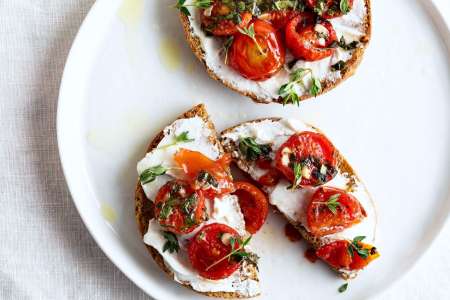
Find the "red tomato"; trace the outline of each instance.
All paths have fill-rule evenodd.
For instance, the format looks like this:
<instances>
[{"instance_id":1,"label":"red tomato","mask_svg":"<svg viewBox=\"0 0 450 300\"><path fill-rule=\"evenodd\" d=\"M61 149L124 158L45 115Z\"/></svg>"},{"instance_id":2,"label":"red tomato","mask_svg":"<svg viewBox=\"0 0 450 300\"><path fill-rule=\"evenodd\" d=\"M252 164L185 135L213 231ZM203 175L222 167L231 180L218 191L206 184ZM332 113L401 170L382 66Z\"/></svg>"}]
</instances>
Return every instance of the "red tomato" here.
<instances>
[{"instance_id":1,"label":"red tomato","mask_svg":"<svg viewBox=\"0 0 450 300\"><path fill-rule=\"evenodd\" d=\"M338 240L325 245L316 250L316 254L318 257L334 268L339 269L355 270L359 270L367 266L370 262L379 257L379 253L377 252L376 248L370 245L366 244L360 242L359 244L362 249L368 249L368 256L365 258L361 257L356 251L352 251L353 255L352 255L348 248L351 247L351 243L346 240Z\"/></svg>"},{"instance_id":2,"label":"red tomato","mask_svg":"<svg viewBox=\"0 0 450 300\"><path fill-rule=\"evenodd\" d=\"M282 172L287 179L293 182L295 178L294 171L294 164L301 165L302 175L300 183L296 183L301 186L314 186L322 184L329 181L335 176L337 160L336 159L337 153L334 147L328 139L323 135L319 133L305 131L291 136L278 150L275 157L275 167Z\"/></svg>"},{"instance_id":3,"label":"red tomato","mask_svg":"<svg viewBox=\"0 0 450 300\"><path fill-rule=\"evenodd\" d=\"M259 183L264 186L269 187L271 187L277 185L282 176L282 174L277 169L273 168L274 169L270 169L267 173L263 175L258 179L258 183Z\"/></svg>"},{"instance_id":4,"label":"red tomato","mask_svg":"<svg viewBox=\"0 0 450 300\"><path fill-rule=\"evenodd\" d=\"M341 11L340 4L341 0L325 0L327 1L319 0L306 0L306 4L317 13L322 17L328 19L339 17L345 14L346 13ZM348 9L351 10L353 6L353 0L347 0L348 5Z\"/></svg>"},{"instance_id":5,"label":"red tomato","mask_svg":"<svg viewBox=\"0 0 450 300\"><path fill-rule=\"evenodd\" d=\"M228 52L229 64L233 68L243 76L251 80L258 81L266 80L275 74L283 67L285 60L285 49L281 39L280 35L270 23L260 20L256 20L247 27L247 30L253 26L255 33L255 39L257 43L247 35L238 32L234 37L233 42Z\"/></svg>"},{"instance_id":6,"label":"red tomato","mask_svg":"<svg viewBox=\"0 0 450 300\"><path fill-rule=\"evenodd\" d=\"M337 39L336 33L331 23L323 19L317 20L312 14L306 13L292 19L286 26L285 33L286 44L296 58L308 61L316 61L330 56L334 53L335 49L330 47Z\"/></svg>"},{"instance_id":7,"label":"red tomato","mask_svg":"<svg viewBox=\"0 0 450 300\"><path fill-rule=\"evenodd\" d=\"M217 280L229 277L232 274L239 268L240 263L231 259L225 259L213 266L211 266L226 256L233 250L230 243L224 243L222 235L227 234L236 239L240 238L238 234L233 228L223 224L214 223L205 226L200 230L188 244L188 253L190 261L194 269L196 269L202 277L214 280ZM235 249L239 247L238 245L234 245Z\"/></svg>"},{"instance_id":8,"label":"red tomato","mask_svg":"<svg viewBox=\"0 0 450 300\"><path fill-rule=\"evenodd\" d=\"M280 29L284 27L290 20L299 15L300 15L300 12L296 10L275 10L270 12L262 14L257 18L267 21L271 23L276 30Z\"/></svg>"},{"instance_id":9,"label":"red tomato","mask_svg":"<svg viewBox=\"0 0 450 300\"><path fill-rule=\"evenodd\" d=\"M201 18L202 26L206 31L214 35L218 36L222 36L233 35L238 31L238 27L243 28L247 26L252 19L252 14L248 12L244 12L240 13L240 23L235 19L226 17L231 16L235 13L235 8L230 5L232 4L223 3L224 1L219 0L215 0L211 8L207 9L211 11L210 15L205 15L205 10L200 10L200 14Z\"/></svg>"},{"instance_id":10,"label":"red tomato","mask_svg":"<svg viewBox=\"0 0 450 300\"><path fill-rule=\"evenodd\" d=\"M364 209L358 200L352 195L343 190L330 187L320 187L313 195L307 208L307 221L309 230L313 235L322 236L334 233L339 232L356 224L361 222L367 215ZM334 203L329 204L331 200Z\"/></svg>"},{"instance_id":11,"label":"red tomato","mask_svg":"<svg viewBox=\"0 0 450 300\"><path fill-rule=\"evenodd\" d=\"M160 225L169 231L179 234L185 234L191 232L201 223L205 220L205 200L201 191L194 191L187 182L176 180L168 182L163 186L160 189L155 199L155 217L158 221Z\"/></svg>"},{"instance_id":12,"label":"red tomato","mask_svg":"<svg viewBox=\"0 0 450 300\"><path fill-rule=\"evenodd\" d=\"M234 189L232 181L232 177L229 169L229 165L231 161L231 157L228 153L224 155L216 161L210 159L199 152L185 149L181 149L174 155L174 159L177 163L185 172L187 179L192 185L194 189L198 190L200 189L204 191L205 197L212 199L214 196L232 192Z\"/></svg>"},{"instance_id":13,"label":"red tomato","mask_svg":"<svg viewBox=\"0 0 450 300\"><path fill-rule=\"evenodd\" d=\"M234 193L239 199L239 203L242 213L243 213L247 231L252 234L256 233L263 225L267 218L268 212L268 202L266 197L263 192L253 185L247 182L236 182L234 183L236 190Z\"/></svg>"}]
</instances>

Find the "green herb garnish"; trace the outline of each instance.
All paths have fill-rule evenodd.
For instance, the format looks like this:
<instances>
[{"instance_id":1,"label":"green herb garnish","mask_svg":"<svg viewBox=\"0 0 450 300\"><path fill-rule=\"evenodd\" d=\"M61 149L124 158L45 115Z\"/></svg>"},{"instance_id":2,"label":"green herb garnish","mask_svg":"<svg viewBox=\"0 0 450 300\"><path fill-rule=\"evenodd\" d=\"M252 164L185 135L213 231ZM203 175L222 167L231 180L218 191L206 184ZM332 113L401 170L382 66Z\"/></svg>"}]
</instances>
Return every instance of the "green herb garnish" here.
<instances>
[{"instance_id":1,"label":"green herb garnish","mask_svg":"<svg viewBox=\"0 0 450 300\"><path fill-rule=\"evenodd\" d=\"M300 98L297 93L295 89L295 85L300 85L304 90L308 90L305 85L304 82L305 77L310 74L311 76L311 86L308 92L315 97L321 90L321 84L319 80L313 76L311 69L299 68L290 74L290 81L287 83L281 86L278 93L282 97L283 101L283 105L290 103L299 105Z\"/></svg>"},{"instance_id":2,"label":"green herb garnish","mask_svg":"<svg viewBox=\"0 0 450 300\"><path fill-rule=\"evenodd\" d=\"M234 40L234 36L231 36L227 38L223 45L222 50L225 56L225 60L224 61L226 65L228 61L228 55L229 49L231 46Z\"/></svg>"},{"instance_id":3,"label":"green herb garnish","mask_svg":"<svg viewBox=\"0 0 450 300\"><path fill-rule=\"evenodd\" d=\"M159 147L156 149L165 149L178 144L181 143L185 143L194 141L194 139L191 139L188 137L189 131L185 131L180 134L176 136L175 137L173 142Z\"/></svg>"},{"instance_id":4,"label":"green herb garnish","mask_svg":"<svg viewBox=\"0 0 450 300\"><path fill-rule=\"evenodd\" d=\"M366 238L365 236L359 236L355 237L348 247L348 251L352 258L354 255L355 250L356 252L361 258L366 259L369 257L369 250L367 249L362 248L360 242Z\"/></svg>"},{"instance_id":5,"label":"green herb garnish","mask_svg":"<svg viewBox=\"0 0 450 300\"><path fill-rule=\"evenodd\" d=\"M349 12L350 10L350 6L348 0L340 0L340 8L341 12L343 12L345 14Z\"/></svg>"},{"instance_id":6,"label":"green herb garnish","mask_svg":"<svg viewBox=\"0 0 450 300\"><path fill-rule=\"evenodd\" d=\"M256 38L255 32L254 29L254 24L252 23L246 28L237 27L238 31L243 34L251 38L256 45L260 53L260 54L265 56L266 54L261 47Z\"/></svg>"},{"instance_id":7,"label":"green herb garnish","mask_svg":"<svg viewBox=\"0 0 450 300\"><path fill-rule=\"evenodd\" d=\"M166 241L163 247L163 253L168 250L170 253L177 252L178 252L180 248L179 245L176 235L174 233L167 231L163 231L163 235L166 240Z\"/></svg>"},{"instance_id":8,"label":"green herb garnish","mask_svg":"<svg viewBox=\"0 0 450 300\"><path fill-rule=\"evenodd\" d=\"M338 290L340 294L341 293L342 293L346 291L348 287L348 283L344 283L344 284L340 286Z\"/></svg>"},{"instance_id":9,"label":"green herb garnish","mask_svg":"<svg viewBox=\"0 0 450 300\"><path fill-rule=\"evenodd\" d=\"M205 269L205 271L207 271L218 264L225 260L229 260L233 259L239 262L243 260L247 260L251 263L253 264L257 264L256 260L257 256L252 254L245 251L244 248L250 241L252 236L250 236L245 240L243 241L239 238L231 237L230 240L231 249L230 253L220 259L216 261Z\"/></svg>"},{"instance_id":10,"label":"green herb garnish","mask_svg":"<svg viewBox=\"0 0 450 300\"><path fill-rule=\"evenodd\" d=\"M286 0L280 0L278 1L274 1L274 3L273 3L276 9L279 10L293 9L295 10L298 4L298 1Z\"/></svg>"},{"instance_id":11,"label":"green herb garnish","mask_svg":"<svg viewBox=\"0 0 450 300\"><path fill-rule=\"evenodd\" d=\"M255 138L251 137L247 137L245 138L240 138L239 141L239 149L241 153L245 156L246 160L254 161L261 157L262 156L267 156L270 152L272 147L268 144L257 144Z\"/></svg>"},{"instance_id":12,"label":"green herb garnish","mask_svg":"<svg viewBox=\"0 0 450 300\"><path fill-rule=\"evenodd\" d=\"M302 179L302 169L303 167L301 163L294 162L292 168L293 168L294 176L294 180L290 188L290 189L294 190L300 183Z\"/></svg>"},{"instance_id":13,"label":"green herb garnish","mask_svg":"<svg viewBox=\"0 0 450 300\"><path fill-rule=\"evenodd\" d=\"M157 176L165 175L164 174L169 170L161 165L156 165L158 166L154 166L147 169L142 172L139 177L141 182L141 184L146 184L151 182L155 180Z\"/></svg>"},{"instance_id":14,"label":"green herb garnish","mask_svg":"<svg viewBox=\"0 0 450 300\"><path fill-rule=\"evenodd\" d=\"M347 63L342 60L339 61L331 66L331 70L334 71L340 71L344 69L346 65L346 64Z\"/></svg>"},{"instance_id":15,"label":"green herb garnish","mask_svg":"<svg viewBox=\"0 0 450 300\"><path fill-rule=\"evenodd\" d=\"M347 50L352 50L356 49L359 45L359 42L357 41L353 41L349 43L346 42L344 37L343 35L337 43L337 47L338 46L343 49L349 51Z\"/></svg>"},{"instance_id":16,"label":"green herb garnish","mask_svg":"<svg viewBox=\"0 0 450 300\"><path fill-rule=\"evenodd\" d=\"M163 220L167 219L172 212L173 211L173 207L177 201L177 198L170 196L168 200L164 202L161 208L160 214L159 215L159 219L161 220Z\"/></svg>"},{"instance_id":17,"label":"green herb garnish","mask_svg":"<svg viewBox=\"0 0 450 300\"><path fill-rule=\"evenodd\" d=\"M330 211L335 215L337 214L337 208L341 205L339 201L338 200L340 196L340 194L335 194L331 196L326 203L327 206Z\"/></svg>"},{"instance_id":18,"label":"green herb garnish","mask_svg":"<svg viewBox=\"0 0 450 300\"><path fill-rule=\"evenodd\" d=\"M213 1L214 0L194 0L192 4L185 4L186 0L178 0L175 6L178 9L184 14L187 16L191 16L191 13L190 13L188 8L189 6L203 9L207 9L208 8L212 5Z\"/></svg>"},{"instance_id":19,"label":"green herb garnish","mask_svg":"<svg viewBox=\"0 0 450 300\"><path fill-rule=\"evenodd\" d=\"M310 94L315 97L321 92L322 88L320 80L316 79L318 78L313 77L312 80L312 84L310 90Z\"/></svg>"}]
</instances>

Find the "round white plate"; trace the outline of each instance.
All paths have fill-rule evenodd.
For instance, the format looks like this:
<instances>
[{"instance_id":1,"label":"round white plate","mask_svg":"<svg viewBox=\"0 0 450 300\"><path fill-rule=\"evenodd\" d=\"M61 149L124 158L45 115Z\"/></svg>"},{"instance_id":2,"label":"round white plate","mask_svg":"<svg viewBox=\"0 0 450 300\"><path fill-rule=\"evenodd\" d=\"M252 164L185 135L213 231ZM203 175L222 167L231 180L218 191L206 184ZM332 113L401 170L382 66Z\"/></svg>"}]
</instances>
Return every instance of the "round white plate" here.
<instances>
[{"instance_id":1,"label":"round white plate","mask_svg":"<svg viewBox=\"0 0 450 300\"><path fill-rule=\"evenodd\" d=\"M134 189L137 178L135 164L143 156L149 140L178 115L198 102L205 102L219 130L249 119L271 116L297 117L316 125L327 133L365 180L378 205L379 213L378 245L382 256L350 284L345 299L365 299L379 292L408 271L432 242L448 215L449 210L450 154L450 105L449 30L430 1L382 0L373 1L373 38L363 61L355 76L324 96L301 103L300 107L275 105L257 105L209 78L185 42L176 11L169 6L176 0L98 0L83 25L71 51L62 82L58 111L58 135L60 154L67 181L75 203L88 229L108 257L132 280L147 293L158 299L192 299L200 296L170 281L152 261L140 238L134 219ZM336 289L343 283L321 263L312 264L303 258L304 244L288 242L283 233L284 220L273 214L252 243L260 250L261 264L262 299L343 299Z\"/></svg>"}]
</instances>

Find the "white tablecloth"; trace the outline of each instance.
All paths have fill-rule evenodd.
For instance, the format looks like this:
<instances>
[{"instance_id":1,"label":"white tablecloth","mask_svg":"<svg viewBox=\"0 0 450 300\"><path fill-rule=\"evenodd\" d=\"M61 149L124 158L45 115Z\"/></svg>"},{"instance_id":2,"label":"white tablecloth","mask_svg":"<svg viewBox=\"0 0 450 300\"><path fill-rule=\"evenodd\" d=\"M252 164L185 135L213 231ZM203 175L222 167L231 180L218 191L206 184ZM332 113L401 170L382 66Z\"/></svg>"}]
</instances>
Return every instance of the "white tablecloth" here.
<instances>
[{"instance_id":1,"label":"white tablecloth","mask_svg":"<svg viewBox=\"0 0 450 300\"><path fill-rule=\"evenodd\" d=\"M70 198L59 162L55 126L58 90L66 57L78 28L94 0L0 0L0 299L137 299L148 298L109 261L95 243L85 228ZM380 299L450 299L450 224L447 224L439 239L411 273L399 283L378 297ZM446 7L446 15L450 18L450 8L447 0L436 0Z\"/></svg>"}]
</instances>

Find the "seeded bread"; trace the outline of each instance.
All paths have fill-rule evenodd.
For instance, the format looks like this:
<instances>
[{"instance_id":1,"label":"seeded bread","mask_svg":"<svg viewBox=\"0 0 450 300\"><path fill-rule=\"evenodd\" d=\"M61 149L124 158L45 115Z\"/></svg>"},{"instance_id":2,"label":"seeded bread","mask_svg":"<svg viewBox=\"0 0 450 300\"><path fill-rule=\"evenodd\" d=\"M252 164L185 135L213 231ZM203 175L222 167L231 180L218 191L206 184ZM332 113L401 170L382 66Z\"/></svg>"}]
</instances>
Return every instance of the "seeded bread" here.
<instances>
[{"instance_id":1,"label":"seeded bread","mask_svg":"<svg viewBox=\"0 0 450 300\"><path fill-rule=\"evenodd\" d=\"M317 249L328 242L328 240L324 238L318 238L307 231L305 227L301 223L291 219L285 215L274 206L272 206L275 211L276 212L284 216L286 220L298 230L305 241L309 243L314 249ZM249 164L240 156L233 155L233 153L239 153L238 143L225 143L221 142L225 152L232 154L233 159L237 166L243 171L247 173L249 172ZM337 160L339 168L342 172L348 173L349 177L361 182L360 178L358 176L345 158L337 150ZM225 130L221 134L222 136L235 130L235 128L247 123L256 123L268 120L275 121L280 121L282 118L264 118L241 123ZM357 277L357 271L351 271L340 269L333 269L344 279L351 279ZM321 132L318 129L313 127L316 131ZM260 188L264 191L264 186ZM259 184L256 181L255 184Z\"/></svg>"},{"instance_id":2,"label":"seeded bread","mask_svg":"<svg viewBox=\"0 0 450 300\"><path fill-rule=\"evenodd\" d=\"M262 98L250 91L237 88L224 78L220 78L207 64L205 60L205 53L200 40L194 33L188 17L185 14L181 13L179 15L187 42L197 58L202 62L205 67L207 72L211 78L220 82L227 87L241 94L250 98L257 103L267 104L272 102L283 103L283 99L280 97L277 99L270 99ZM366 34L360 38L360 42L361 46L354 50L352 57L346 62L346 66L341 72L341 78L334 81L326 80L321 80L322 90L318 95L326 93L354 74L362 59L364 52L367 47L371 37L371 30L372 26L371 15L371 5L370 0L364 0L367 12L363 27ZM305 100L314 96L307 94L300 97L301 100Z\"/></svg>"},{"instance_id":3,"label":"seeded bread","mask_svg":"<svg viewBox=\"0 0 450 300\"><path fill-rule=\"evenodd\" d=\"M138 179L135 192L135 214L138 227L142 237L144 236L147 231L149 222L154 216L154 203L147 198ZM197 116L202 118L210 129L213 134L210 138L211 143L218 146L222 154L223 150L217 137L215 127L211 121L204 105L203 104L199 104L177 118L177 119L190 118ZM170 278L174 279L174 273L165 265L163 258L156 249L147 245L146 246L150 254L156 263ZM241 294L233 292L198 292L207 296L225 298L248 298ZM149 152L158 146L159 142L165 137L162 130L150 143L146 151ZM256 268L252 265L245 266L249 272L248 278L258 281L258 276ZM184 286L193 290L189 284L183 284Z\"/></svg>"}]
</instances>

